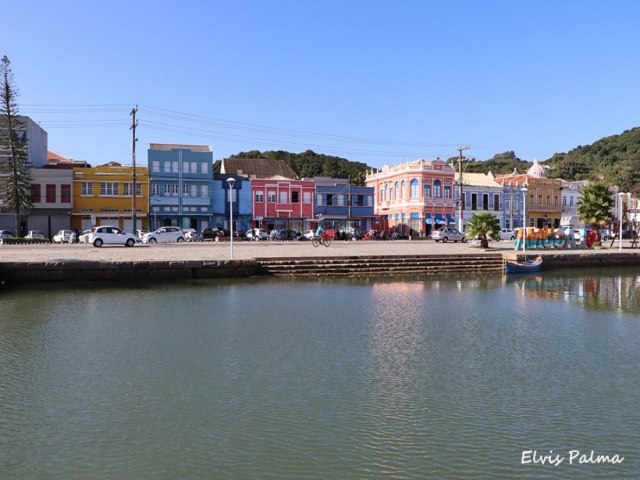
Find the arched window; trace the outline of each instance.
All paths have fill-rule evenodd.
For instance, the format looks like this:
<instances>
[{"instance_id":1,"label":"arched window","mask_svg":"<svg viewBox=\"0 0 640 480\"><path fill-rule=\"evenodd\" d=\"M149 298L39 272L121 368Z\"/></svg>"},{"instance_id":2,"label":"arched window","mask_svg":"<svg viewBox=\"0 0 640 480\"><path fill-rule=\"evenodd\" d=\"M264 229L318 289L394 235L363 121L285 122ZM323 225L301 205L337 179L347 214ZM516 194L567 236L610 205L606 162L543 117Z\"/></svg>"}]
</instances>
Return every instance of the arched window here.
<instances>
[{"instance_id":1,"label":"arched window","mask_svg":"<svg viewBox=\"0 0 640 480\"><path fill-rule=\"evenodd\" d=\"M429 183L425 183L424 186L424 199L431 198L431 186Z\"/></svg>"},{"instance_id":2,"label":"arched window","mask_svg":"<svg viewBox=\"0 0 640 480\"><path fill-rule=\"evenodd\" d=\"M406 184L405 180L402 181L401 192L401 198L404 199L406 198Z\"/></svg>"},{"instance_id":3,"label":"arched window","mask_svg":"<svg viewBox=\"0 0 640 480\"><path fill-rule=\"evenodd\" d=\"M398 199L399 197L398 190L399 192L399 183L397 182L395 182L395 195L394 199Z\"/></svg>"},{"instance_id":4,"label":"arched window","mask_svg":"<svg viewBox=\"0 0 640 480\"><path fill-rule=\"evenodd\" d=\"M433 195L434 198L441 198L442 196L441 180L435 180L433 184L434 188Z\"/></svg>"},{"instance_id":5,"label":"arched window","mask_svg":"<svg viewBox=\"0 0 640 480\"><path fill-rule=\"evenodd\" d=\"M410 193L411 199L417 199L419 194L419 183L417 179L412 179L410 183Z\"/></svg>"},{"instance_id":6,"label":"arched window","mask_svg":"<svg viewBox=\"0 0 640 480\"><path fill-rule=\"evenodd\" d=\"M385 194L384 196L385 200L389 200L388 195L388 185L389 184L385 183Z\"/></svg>"}]
</instances>

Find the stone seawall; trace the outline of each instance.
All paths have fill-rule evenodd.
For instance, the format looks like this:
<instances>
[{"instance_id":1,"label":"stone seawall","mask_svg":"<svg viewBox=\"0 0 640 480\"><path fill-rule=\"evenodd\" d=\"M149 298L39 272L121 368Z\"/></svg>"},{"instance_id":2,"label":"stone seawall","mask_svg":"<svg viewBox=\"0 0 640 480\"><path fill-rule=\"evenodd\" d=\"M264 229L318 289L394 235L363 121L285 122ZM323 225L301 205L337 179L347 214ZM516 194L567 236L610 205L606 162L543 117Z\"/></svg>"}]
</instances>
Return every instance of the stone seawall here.
<instances>
[{"instance_id":1,"label":"stone seawall","mask_svg":"<svg viewBox=\"0 0 640 480\"><path fill-rule=\"evenodd\" d=\"M349 275L399 275L408 273L417 274L459 272L462 276L466 272L484 272L498 274L502 271L504 259L522 258L520 254L513 252L476 252L472 253L388 256L357 255L348 257L300 257L258 258L231 260L129 260L125 261L103 260L52 259L43 261L0 261L0 280L7 285L16 285L37 282L102 281L157 281L226 278L246 278L259 275L316 276ZM591 251L584 254L577 252L531 252L530 257L539 254L544 258L543 271L568 268L591 267L615 267L640 265L640 255L638 251L617 252L609 250L601 253Z\"/></svg>"},{"instance_id":2,"label":"stone seawall","mask_svg":"<svg viewBox=\"0 0 640 480\"><path fill-rule=\"evenodd\" d=\"M257 266L255 260L193 261L122 261L116 262L59 260L42 262L22 263L3 262L0 266L0 279L7 284L22 284L34 282L100 281L156 281L160 280L249 277L256 274Z\"/></svg>"}]
</instances>

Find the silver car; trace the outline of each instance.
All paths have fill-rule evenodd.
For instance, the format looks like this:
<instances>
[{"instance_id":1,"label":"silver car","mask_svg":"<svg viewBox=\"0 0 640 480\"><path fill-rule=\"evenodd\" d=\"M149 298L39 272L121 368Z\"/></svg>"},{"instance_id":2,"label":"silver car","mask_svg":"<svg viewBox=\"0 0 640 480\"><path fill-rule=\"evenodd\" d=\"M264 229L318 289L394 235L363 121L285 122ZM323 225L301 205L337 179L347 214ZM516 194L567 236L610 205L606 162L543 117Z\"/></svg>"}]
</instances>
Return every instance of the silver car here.
<instances>
[{"instance_id":1,"label":"silver car","mask_svg":"<svg viewBox=\"0 0 640 480\"><path fill-rule=\"evenodd\" d=\"M454 242L465 242L466 240L465 235L454 228L446 227L441 227L432 234L432 238L437 242L442 241L444 244L450 240Z\"/></svg>"},{"instance_id":2,"label":"silver car","mask_svg":"<svg viewBox=\"0 0 640 480\"><path fill-rule=\"evenodd\" d=\"M128 233L115 226L98 226L100 227L95 227L89 235L88 242L92 244L96 247L100 247L103 245L124 245L128 247L133 247L138 240L136 236L130 233Z\"/></svg>"},{"instance_id":3,"label":"silver car","mask_svg":"<svg viewBox=\"0 0 640 480\"><path fill-rule=\"evenodd\" d=\"M181 228L173 226L165 226L167 227L162 227L152 232L145 234L142 238L142 243L158 243L181 242L185 242L185 237L184 233Z\"/></svg>"}]
</instances>

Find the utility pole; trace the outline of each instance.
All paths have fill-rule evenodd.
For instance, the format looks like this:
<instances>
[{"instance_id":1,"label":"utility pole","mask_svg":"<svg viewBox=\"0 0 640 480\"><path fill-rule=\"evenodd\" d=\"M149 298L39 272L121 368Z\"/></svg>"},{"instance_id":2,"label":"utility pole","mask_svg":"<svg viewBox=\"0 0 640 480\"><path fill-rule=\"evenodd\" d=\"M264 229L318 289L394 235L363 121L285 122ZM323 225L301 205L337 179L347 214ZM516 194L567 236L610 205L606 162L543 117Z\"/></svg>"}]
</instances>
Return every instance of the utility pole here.
<instances>
[{"instance_id":1,"label":"utility pole","mask_svg":"<svg viewBox=\"0 0 640 480\"><path fill-rule=\"evenodd\" d=\"M139 124L136 120L136 115L138 108L136 105L129 114L132 116L132 124L130 128L132 131L132 162L133 166L132 177L132 226L133 232L131 233L137 234L137 213L136 190L137 185L136 158L136 144L137 140L136 135L136 128Z\"/></svg>"},{"instance_id":2,"label":"utility pole","mask_svg":"<svg viewBox=\"0 0 640 480\"><path fill-rule=\"evenodd\" d=\"M458 180L459 194L458 207L459 205L458 216L458 229L461 233L463 230L463 208L464 204L463 189L463 182L462 159L463 161L462 151L465 150L470 149L470 145L466 145L460 147L457 149L459 153L458 158L458 168L459 176Z\"/></svg>"}]
</instances>

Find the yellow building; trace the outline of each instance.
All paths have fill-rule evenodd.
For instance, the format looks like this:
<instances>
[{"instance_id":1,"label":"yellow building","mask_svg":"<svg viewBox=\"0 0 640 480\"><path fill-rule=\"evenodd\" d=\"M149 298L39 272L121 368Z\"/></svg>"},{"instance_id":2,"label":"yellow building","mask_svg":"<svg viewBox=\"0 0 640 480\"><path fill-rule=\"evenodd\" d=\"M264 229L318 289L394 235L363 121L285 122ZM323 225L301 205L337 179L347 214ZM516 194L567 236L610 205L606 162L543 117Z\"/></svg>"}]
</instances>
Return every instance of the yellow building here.
<instances>
[{"instance_id":1,"label":"yellow building","mask_svg":"<svg viewBox=\"0 0 640 480\"><path fill-rule=\"evenodd\" d=\"M85 230L98 225L112 225L133 233L133 206L134 202L133 191L133 166L124 166L115 162L111 162L105 165L89 168L73 168L73 205L72 228L78 230ZM136 166L136 193L135 197L136 213L136 229L148 229L149 195L149 179L148 168Z\"/></svg>"},{"instance_id":2,"label":"yellow building","mask_svg":"<svg viewBox=\"0 0 640 480\"><path fill-rule=\"evenodd\" d=\"M527 226L539 228L547 226L555 228L560 226L562 214L562 180L545 178L544 168L536 158L533 165L526 174L514 174L497 177L496 181L502 185L504 189L517 187L518 193L522 187L527 186Z\"/></svg>"}]
</instances>

